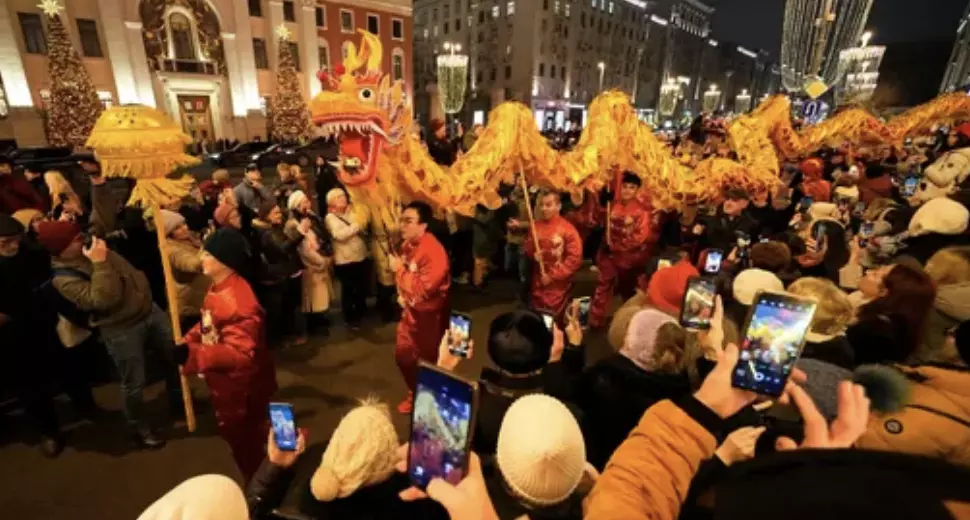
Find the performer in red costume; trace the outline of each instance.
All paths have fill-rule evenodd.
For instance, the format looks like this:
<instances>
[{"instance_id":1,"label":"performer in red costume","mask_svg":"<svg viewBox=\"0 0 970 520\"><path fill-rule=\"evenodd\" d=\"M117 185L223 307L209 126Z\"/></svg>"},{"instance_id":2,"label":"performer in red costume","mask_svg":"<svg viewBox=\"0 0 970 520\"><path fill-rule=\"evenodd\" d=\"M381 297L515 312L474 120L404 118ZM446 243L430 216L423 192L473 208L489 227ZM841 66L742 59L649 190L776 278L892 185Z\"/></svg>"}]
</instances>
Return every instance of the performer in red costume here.
<instances>
[{"instance_id":1,"label":"performer in red costume","mask_svg":"<svg viewBox=\"0 0 970 520\"><path fill-rule=\"evenodd\" d=\"M176 356L186 374L201 374L209 388L220 435L229 445L234 459L246 483L250 480L265 457L266 449L268 404L277 388L274 363L265 343L264 313L247 281L238 273L246 270L249 254L247 240L237 230L225 228L215 231L203 245L202 264L203 273L213 281L203 301L201 321L187 333L176 351Z\"/></svg>"},{"instance_id":2,"label":"performer in red costume","mask_svg":"<svg viewBox=\"0 0 970 520\"><path fill-rule=\"evenodd\" d=\"M652 210L637 196L642 184L641 179L633 173L623 172L618 201L613 201L607 224L609 228L603 248L598 252L596 261L599 273L590 314L590 326L594 328L603 327L613 294L618 285L624 298L631 297L636 288L636 281L651 253L657 237L654 231L655 223Z\"/></svg>"},{"instance_id":3,"label":"performer in red costume","mask_svg":"<svg viewBox=\"0 0 970 520\"><path fill-rule=\"evenodd\" d=\"M548 311L559 317L567 307L573 284L573 277L582 265L583 243L577 230L567 219L561 216L561 200L559 194L554 192L541 192L538 198L539 217L535 223L535 234L538 238L541 253L537 255L535 241L531 231L525 240L525 252L533 261L533 271L531 287L531 306L536 309ZM543 277L537 257L542 259L544 271Z\"/></svg>"},{"instance_id":4,"label":"performer in red costume","mask_svg":"<svg viewBox=\"0 0 970 520\"><path fill-rule=\"evenodd\" d=\"M439 344L448 325L450 309L448 295L451 277L447 252L434 236L427 229L432 217L432 209L424 202L413 202L405 207L401 219L400 231L404 242L399 255L391 255L389 260L391 269L395 274L399 303L403 311L398 325L395 356L399 368L409 388L408 397L398 405L398 411L404 415L412 412L417 367L419 359L434 363L437 357Z\"/></svg>"}]
</instances>

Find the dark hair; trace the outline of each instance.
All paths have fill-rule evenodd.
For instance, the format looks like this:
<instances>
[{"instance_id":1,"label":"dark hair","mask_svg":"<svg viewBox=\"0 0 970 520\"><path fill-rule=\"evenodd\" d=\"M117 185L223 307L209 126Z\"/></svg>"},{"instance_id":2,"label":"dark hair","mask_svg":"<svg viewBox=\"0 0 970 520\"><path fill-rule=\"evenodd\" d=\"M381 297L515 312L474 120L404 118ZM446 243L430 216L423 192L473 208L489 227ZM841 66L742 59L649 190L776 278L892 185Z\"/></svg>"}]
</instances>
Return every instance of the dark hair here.
<instances>
[{"instance_id":1,"label":"dark hair","mask_svg":"<svg viewBox=\"0 0 970 520\"><path fill-rule=\"evenodd\" d=\"M724 194L725 199L730 200L749 200L749 195L745 189L736 187L727 189Z\"/></svg>"},{"instance_id":2,"label":"dark hair","mask_svg":"<svg viewBox=\"0 0 970 520\"><path fill-rule=\"evenodd\" d=\"M553 341L553 336L538 313L528 308L503 314L494 319L489 328L487 350L494 363L503 370L515 374L526 374L538 371L548 363Z\"/></svg>"},{"instance_id":3,"label":"dark hair","mask_svg":"<svg viewBox=\"0 0 970 520\"><path fill-rule=\"evenodd\" d=\"M418 216L420 224L429 224L433 217L433 213L431 207L426 203L422 201L413 201L404 207L405 210L410 209L414 210Z\"/></svg>"},{"instance_id":4,"label":"dark hair","mask_svg":"<svg viewBox=\"0 0 970 520\"><path fill-rule=\"evenodd\" d=\"M787 245L783 243L775 241L770 241L765 243L757 243L752 246L750 250L749 257L751 261L751 267L777 273L789 267L791 263L792 257L791 251Z\"/></svg>"},{"instance_id":5,"label":"dark hair","mask_svg":"<svg viewBox=\"0 0 970 520\"><path fill-rule=\"evenodd\" d=\"M622 184L633 184L639 187L643 186L642 185L642 179L634 173L629 171L624 171L622 175Z\"/></svg>"},{"instance_id":6,"label":"dark hair","mask_svg":"<svg viewBox=\"0 0 970 520\"><path fill-rule=\"evenodd\" d=\"M13 162L9 157L2 155L0 155L0 165L8 165L12 167L13 167Z\"/></svg>"},{"instance_id":7,"label":"dark hair","mask_svg":"<svg viewBox=\"0 0 970 520\"><path fill-rule=\"evenodd\" d=\"M882 316L892 316L894 320L900 320L905 322L906 337L897 339L893 344L897 352L886 352L885 355L889 361L903 361L915 352L920 343L929 312L933 307L936 296L936 288L932 280L924 271L905 265L896 264L882 280L887 294L861 307L859 311L860 320L875 318Z\"/></svg>"}]
</instances>

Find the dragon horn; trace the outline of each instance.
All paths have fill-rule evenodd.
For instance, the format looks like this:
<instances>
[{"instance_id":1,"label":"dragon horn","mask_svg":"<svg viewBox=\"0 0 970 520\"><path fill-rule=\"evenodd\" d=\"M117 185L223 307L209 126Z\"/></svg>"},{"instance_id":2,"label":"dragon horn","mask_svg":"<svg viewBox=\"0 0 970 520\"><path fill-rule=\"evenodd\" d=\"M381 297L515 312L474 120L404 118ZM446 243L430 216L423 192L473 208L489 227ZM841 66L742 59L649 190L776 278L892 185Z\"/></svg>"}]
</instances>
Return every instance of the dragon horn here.
<instances>
[{"instance_id":1,"label":"dragon horn","mask_svg":"<svg viewBox=\"0 0 970 520\"><path fill-rule=\"evenodd\" d=\"M358 59L361 64L366 63L366 71L381 71L381 66L383 47L379 37L362 29L357 29L362 37L360 51L358 54Z\"/></svg>"},{"instance_id":2,"label":"dragon horn","mask_svg":"<svg viewBox=\"0 0 970 520\"><path fill-rule=\"evenodd\" d=\"M363 67L364 63L362 56L365 52L363 46L358 53L356 46L351 42L347 42L349 49L347 56L344 60L343 64L347 73L351 75Z\"/></svg>"}]
</instances>

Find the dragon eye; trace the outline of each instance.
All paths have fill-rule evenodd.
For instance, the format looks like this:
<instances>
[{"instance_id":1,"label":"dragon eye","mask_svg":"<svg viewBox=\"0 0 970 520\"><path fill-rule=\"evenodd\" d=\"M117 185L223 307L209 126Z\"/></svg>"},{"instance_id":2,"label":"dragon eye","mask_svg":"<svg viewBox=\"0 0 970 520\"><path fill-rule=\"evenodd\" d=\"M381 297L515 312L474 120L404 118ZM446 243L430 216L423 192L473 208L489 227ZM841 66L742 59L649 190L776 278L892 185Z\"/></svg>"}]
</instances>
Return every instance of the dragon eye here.
<instances>
[{"instance_id":1,"label":"dragon eye","mask_svg":"<svg viewBox=\"0 0 970 520\"><path fill-rule=\"evenodd\" d=\"M374 97L374 93L372 89L368 88L364 88L359 91L359 98L363 101L371 101Z\"/></svg>"}]
</instances>

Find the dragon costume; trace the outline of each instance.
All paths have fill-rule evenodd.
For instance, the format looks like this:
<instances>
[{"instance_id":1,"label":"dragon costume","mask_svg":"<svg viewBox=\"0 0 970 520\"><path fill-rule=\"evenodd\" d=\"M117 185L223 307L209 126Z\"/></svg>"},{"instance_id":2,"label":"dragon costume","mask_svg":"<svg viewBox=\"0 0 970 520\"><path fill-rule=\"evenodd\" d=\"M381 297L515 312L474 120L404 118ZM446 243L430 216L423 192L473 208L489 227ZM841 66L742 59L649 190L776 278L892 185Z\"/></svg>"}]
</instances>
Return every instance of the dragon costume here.
<instances>
[{"instance_id":1,"label":"dragon costume","mask_svg":"<svg viewBox=\"0 0 970 520\"><path fill-rule=\"evenodd\" d=\"M726 186L743 187L753 193L771 190L778 181L780 161L795 159L833 143L901 145L905 135L933 123L970 115L970 97L960 93L944 95L884 123L862 109L846 109L822 123L797 132L792 126L789 99L781 95L768 99L750 114L739 116L728 125L726 134L739 159L708 158L691 168L680 163L665 144L655 137L652 129L637 118L628 94L614 90L601 93L589 105L587 124L576 146L568 152L555 151L538 131L529 107L517 102L505 102L491 111L489 122L476 144L450 167L437 166L412 128L412 110L402 81L392 81L381 72L382 48L379 38L363 30L360 48L353 47L343 65L319 75L325 89L310 101L311 118L318 135L340 137L338 175L356 202L368 206L379 230L393 230L401 203L416 199L427 202L437 209L471 216L477 203L494 209L502 203L497 191L500 183L513 183L515 172L522 172L531 184L563 191L597 190L611 181L614 170L629 170L641 177L655 210L679 209L686 205L718 199Z\"/></svg>"}]
</instances>

